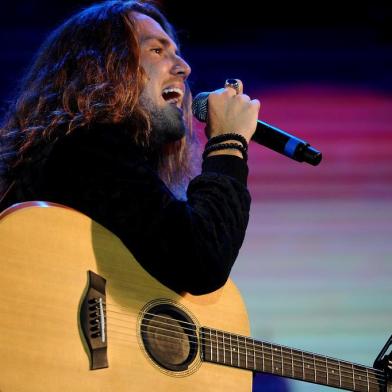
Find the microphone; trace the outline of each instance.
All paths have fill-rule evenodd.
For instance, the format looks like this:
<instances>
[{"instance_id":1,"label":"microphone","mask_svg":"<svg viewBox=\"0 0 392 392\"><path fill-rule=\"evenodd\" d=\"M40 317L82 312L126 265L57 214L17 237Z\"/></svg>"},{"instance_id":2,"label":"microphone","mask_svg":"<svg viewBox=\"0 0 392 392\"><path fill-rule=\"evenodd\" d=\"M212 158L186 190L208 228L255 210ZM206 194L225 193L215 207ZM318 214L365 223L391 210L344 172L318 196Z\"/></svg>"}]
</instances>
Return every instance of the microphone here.
<instances>
[{"instance_id":1,"label":"microphone","mask_svg":"<svg viewBox=\"0 0 392 392\"><path fill-rule=\"evenodd\" d=\"M314 166L316 166L322 161L322 153L309 145L310 144L288 133L262 121L258 120L256 130L251 140L252 140L273 150L299 162L305 162ZM194 116L201 122L207 122L208 114L208 100L209 92L202 92L195 97L192 104L192 111Z\"/></svg>"}]
</instances>

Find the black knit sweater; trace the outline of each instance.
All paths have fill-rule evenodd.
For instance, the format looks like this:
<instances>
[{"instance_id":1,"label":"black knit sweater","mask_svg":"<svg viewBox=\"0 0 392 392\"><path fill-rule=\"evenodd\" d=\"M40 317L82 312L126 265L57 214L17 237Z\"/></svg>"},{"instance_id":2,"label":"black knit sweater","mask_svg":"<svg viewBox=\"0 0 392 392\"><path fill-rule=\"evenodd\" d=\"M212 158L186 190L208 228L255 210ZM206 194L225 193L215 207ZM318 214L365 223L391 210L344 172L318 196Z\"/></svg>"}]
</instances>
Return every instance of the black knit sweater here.
<instances>
[{"instance_id":1,"label":"black knit sweater","mask_svg":"<svg viewBox=\"0 0 392 392\"><path fill-rule=\"evenodd\" d=\"M229 155L210 156L204 160L201 173L190 182L187 192L187 201L177 200L158 176L154 164L122 133L108 128L103 130L85 131L79 130L71 135L63 137L53 145L37 148L27 165L18 171L15 184L0 207L0 211L18 201L41 200L64 204L82 212L107 228L118 236L148 272L176 292L186 291L195 294L204 294L215 290L225 283L242 244L249 217L250 197L246 187L248 168L243 159Z\"/></svg>"}]
</instances>

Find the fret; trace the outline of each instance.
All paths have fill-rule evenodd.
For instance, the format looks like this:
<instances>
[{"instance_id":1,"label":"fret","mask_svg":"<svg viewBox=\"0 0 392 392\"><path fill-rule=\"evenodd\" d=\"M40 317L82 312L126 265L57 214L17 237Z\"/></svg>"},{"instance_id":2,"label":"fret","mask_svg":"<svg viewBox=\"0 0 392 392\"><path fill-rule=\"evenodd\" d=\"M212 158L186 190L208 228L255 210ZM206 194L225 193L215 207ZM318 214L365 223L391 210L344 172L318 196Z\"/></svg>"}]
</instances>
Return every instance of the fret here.
<instances>
[{"instance_id":1,"label":"fret","mask_svg":"<svg viewBox=\"0 0 392 392\"><path fill-rule=\"evenodd\" d=\"M336 387L340 387L340 374L338 374L338 366L336 361L328 358L326 358L326 366L328 370L328 385Z\"/></svg>"},{"instance_id":2,"label":"fret","mask_svg":"<svg viewBox=\"0 0 392 392\"><path fill-rule=\"evenodd\" d=\"M252 339L251 338L251 343L247 343L247 349L248 355L247 360L248 358L248 368L253 370L257 370L256 359L255 341Z\"/></svg>"},{"instance_id":3,"label":"fret","mask_svg":"<svg viewBox=\"0 0 392 392\"><path fill-rule=\"evenodd\" d=\"M245 337L241 336L237 336L238 344L239 368L240 367L246 369L248 369L247 352L246 340Z\"/></svg>"},{"instance_id":4,"label":"fret","mask_svg":"<svg viewBox=\"0 0 392 392\"><path fill-rule=\"evenodd\" d=\"M227 338L226 333L223 333L224 344L224 348L226 357L225 365L226 364L230 365L232 363L230 359L231 357L230 341L228 337Z\"/></svg>"},{"instance_id":5,"label":"fret","mask_svg":"<svg viewBox=\"0 0 392 392\"><path fill-rule=\"evenodd\" d=\"M209 337L210 343L209 341L210 347L210 359L213 363L214 362L213 347L212 335L212 331L210 328L209 333Z\"/></svg>"},{"instance_id":6,"label":"fret","mask_svg":"<svg viewBox=\"0 0 392 392\"><path fill-rule=\"evenodd\" d=\"M241 363L239 342L239 338L237 334L236 339L236 346L234 348L234 353L237 353L237 359L236 357L237 362L237 366L240 367L241 367Z\"/></svg>"},{"instance_id":7,"label":"fret","mask_svg":"<svg viewBox=\"0 0 392 392\"><path fill-rule=\"evenodd\" d=\"M231 356L231 352L230 341L228 337L226 337L226 333L223 333L223 343L225 356L225 360L224 363L230 365L232 364Z\"/></svg>"},{"instance_id":8,"label":"fret","mask_svg":"<svg viewBox=\"0 0 392 392\"><path fill-rule=\"evenodd\" d=\"M328 385L328 371L327 358L324 356L318 356L314 355L315 363L315 374L316 382L320 384L327 385Z\"/></svg>"},{"instance_id":9,"label":"fret","mask_svg":"<svg viewBox=\"0 0 392 392\"><path fill-rule=\"evenodd\" d=\"M254 359L253 354L252 347L250 343L246 337L241 336L241 347L243 347L243 349L241 351L242 353L245 352L245 356L244 354L245 360L245 369L249 369L253 370L254 368Z\"/></svg>"},{"instance_id":10,"label":"fret","mask_svg":"<svg viewBox=\"0 0 392 392\"><path fill-rule=\"evenodd\" d=\"M354 365L352 364L351 363L352 373L353 389L356 390L355 378L354 369Z\"/></svg>"},{"instance_id":11,"label":"fret","mask_svg":"<svg viewBox=\"0 0 392 392\"><path fill-rule=\"evenodd\" d=\"M223 364L226 364L226 350L224 338L224 332L218 332L218 339L220 343L220 345L222 349L221 354L220 353L222 359L223 356Z\"/></svg>"},{"instance_id":12,"label":"fret","mask_svg":"<svg viewBox=\"0 0 392 392\"><path fill-rule=\"evenodd\" d=\"M369 378L369 373L367 368L366 370L367 382L367 386L368 392L370 391Z\"/></svg>"},{"instance_id":13,"label":"fret","mask_svg":"<svg viewBox=\"0 0 392 392\"><path fill-rule=\"evenodd\" d=\"M329 371L328 366L327 357L325 357L325 361L326 373L326 382L328 386L329 384Z\"/></svg>"},{"instance_id":14,"label":"fret","mask_svg":"<svg viewBox=\"0 0 392 392\"><path fill-rule=\"evenodd\" d=\"M237 366L240 366L240 354L239 345L238 336L236 336L237 340L233 349L234 355L237 353L237 357L236 358L237 362ZM234 335L233 336L234 338Z\"/></svg>"},{"instance_id":15,"label":"fret","mask_svg":"<svg viewBox=\"0 0 392 392\"><path fill-rule=\"evenodd\" d=\"M229 334L229 345L230 349L229 347L230 351L230 363L233 367L233 350L232 345L231 334Z\"/></svg>"},{"instance_id":16,"label":"fret","mask_svg":"<svg viewBox=\"0 0 392 392\"><path fill-rule=\"evenodd\" d=\"M339 378L340 388L342 385L342 381L341 372L341 368L340 361L338 361L339 370L338 368L339 374Z\"/></svg>"},{"instance_id":17,"label":"fret","mask_svg":"<svg viewBox=\"0 0 392 392\"><path fill-rule=\"evenodd\" d=\"M353 376L354 389L364 391L369 391L370 387L369 388L368 372L367 368L359 365L352 364Z\"/></svg>"},{"instance_id":18,"label":"fret","mask_svg":"<svg viewBox=\"0 0 392 392\"><path fill-rule=\"evenodd\" d=\"M382 391L388 390L388 392L389 392L390 389L390 385L388 385L389 390L384 386L381 390L380 381L380 374L377 374L377 371L373 369L369 369L368 374L368 378L370 386L370 391L377 391L384 390ZM382 378L382 379L383 384L384 383L386 382L385 377Z\"/></svg>"},{"instance_id":19,"label":"fret","mask_svg":"<svg viewBox=\"0 0 392 392\"><path fill-rule=\"evenodd\" d=\"M217 330L216 332L217 342L218 351L217 353L218 363L222 363L225 364L225 348L223 336L223 332Z\"/></svg>"},{"instance_id":20,"label":"fret","mask_svg":"<svg viewBox=\"0 0 392 392\"><path fill-rule=\"evenodd\" d=\"M256 370L258 371L265 372L269 372L266 368L266 360L265 355L266 349L264 343L255 341L255 348L256 358L255 356Z\"/></svg>"},{"instance_id":21,"label":"fret","mask_svg":"<svg viewBox=\"0 0 392 392\"><path fill-rule=\"evenodd\" d=\"M302 351L291 349L292 365L292 377L296 379L303 380L304 375L303 368L303 356Z\"/></svg>"},{"instance_id":22,"label":"fret","mask_svg":"<svg viewBox=\"0 0 392 392\"><path fill-rule=\"evenodd\" d=\"M381 377L382 379L382 381L380 381L380 376L375 369L370 369L369 367L368 372L368 381L370 385L369 391L375 391L386 390L385 386L381 388L380 382L385 383L386 381L384 376ZM390 388L390 385L388 385L388 388Z\"/></svg>"},{"instance_id":23,"label":"fret","mask_svg":"<svg viewBox=\"0 0 392 392\"><path fill-rule=\"evenodd\" d=\"M281 375L282 373L282 358L280 352L280 347L275 345L271 345L271 351L272 361L273 373L276 374Z\"/></svg>"},{"instance_id":24,"label":"fret","mask_svg":"<svg viewBox=\"0 0 392 392\"><path fill-rule=\"evenodd\" d=\"M375 375L372 374L372 371L369 375L370 389L371 390L375 390L372 388L375 383L377 383L377 378L373 376Z\"/></svg>"},{"instance_id":25,"label":"fret","mask_svg":"<svg viewBox=\"0 0 392 392\"><path fill-rule=\"evenodd\" d=\"M314 356L311 354L307 353L303 353L303 359L304 363L303 367L304 371L304 379L308 381L314 382L316 381L315 377L314 360Z\"/></svg>"},{"instance_id":26,"label":"fret","mask_svg":"<svg viewBox=\"0 0 392 392\"><path fill-rule=\"evenodd\" d=\"M244 339L245 358L245 366L248 370L249 367L248 366L248 346L246 336Z\"/></svg>"},{"instance_id":27,"label":"fret","mask_svg":"<svg viewBox=\"0 0 392 392\"><path fill-rule=\"evenodd\" d=\"M296 379L300 379L325 385L329 385L329 373L332 370L328 368L328 363L326 357L303 352L298 350L290 349L290 351L283 352L283 362L285 369L282 374ZM335 371L333 372L338 375ZM338 383L333 384L337 385Z\"/></svg>"},{"instance_id":28,"label":"fret","mask_svg":"<svg viewBox=\"0 0 392 392\"><path fill-rule=\"evenodd\" d=\"M274 373L273 370L273 360L272 345L268 343L264 343L263 345L264 349L263 362L264 371L268 373Z\"/></svg>"},{"instance_id":29,"label":"fret","mask_svg":"<svg viewBox=\"0 0 392 392\"><path fill-rule=\"evenodd\" d=\"M202 354L203 360L208 361L210 361L210 355L209 344L210 344L207 338L207 328L204 328L204 327L200 329L200 338L202 350Z\"/></svg>"},{"instance_id":30,"label":"fret","mask_svg":"<svg viewBox=\"0 0 392 392\"><path fill-rule=\"evenodd\" d=\"M341 386L348 389L355 390L353 380L353 370L351 366L341 362L342 361L338 361L339 365L340 376Z\"/></svg>"},{"instance_id":31,"label":"fret","mask_svg":"<svg viewBox=\"0 0 392 392\"><path fill-rule=\"evenodd\" d=\"M316 370L315 374L316 382L320 384L327 385L328 385L328 373L327 358L324 356L318 356L314 355L315 361L315 366Z\"/></svg>"},{"instance_id":32,"label":"fret","mask_svg":"<svg viewBox=\"0 0 392 392\"><path fill-rule=\"evenodd\" d=\"M201 356L204 361L223 364L236 367L284 376L342 389L363 392L379 392L384 389L385 377L382 372L368 367L319 355L265 342L261 342L242 336L203 327L200 330Z\"/></svg>"},{"instance_id":33,"label":"fret","mask_svg":"<svg viewBox=\"0 0 392 392\"><path fill-rule=\"evenodd\" d=\"M294 364L293 351L294 350L290 349L291 357L292 372L292 376L293 378L295 377Z\"/></svg>"},{"instance_id":34,"label":"fret","mask_svg":"<svg viewBox=\"0 0 392 392\"><path fill-rule=\"evenodd\" d=\"M289 377L294 377L294 360L292 350L287 348L282 347L281 349L281 353L283 362L282 367L282 375Z\"/></svg>"},{"instance_id":35,"label":"fret","mask_svg":"<svg viewBox=\"0 0 392 392\"><path fill-rule=\"evenodd\" d=\"M254 370L259 371L263 371L262 362L263 356L262 345L260 345L258 341L253 340L254 360Z\"/></svg>"},{"instance_id":36,"label":"fret","mask_svg":"<svg viewBox=\"0 0 392 392\"><path fill-rule=\"evenodd\" d=\"M383 386L381 384L385 381L383 377L377 374L374 369L370 369L365 366L347 363L341 363L342 375L342 386L348 389L367 392L372 391L378 391L383 390Z\"/></svg>"},{"instance_id":37,"label":"fret","mask_svg":"<svg viewBox=\"0 0 392 392\"><path fill-rule=\"evenodd\" d=\"M218 363L220 363L219 354L219 349L220 351L219 346L218 333L217 329L215 332L216 346L217 362Z\"/></svg>"},{"instance_id":38,"label":"fret","mask_svg":"<svg viewBox=\"0 0 392 392\"><path fill-rule=\"evenodd\" d=\"M241 355L244 355L245 359L245 368L248 369L248 348L246 342L246 338L242 337L240 338L241 350Z\"/></svg>"},{"instance_id":39,"label":"fret","mask_svg":"<svg viewBox=\"0 0 392 392\"><path fill-rule=\"evenodd\" d=\"M258 369L257 368L257 362L256 347L255 341L252 338L253 345L254 361L254 370Z\"/></svg>"}]
</instances>

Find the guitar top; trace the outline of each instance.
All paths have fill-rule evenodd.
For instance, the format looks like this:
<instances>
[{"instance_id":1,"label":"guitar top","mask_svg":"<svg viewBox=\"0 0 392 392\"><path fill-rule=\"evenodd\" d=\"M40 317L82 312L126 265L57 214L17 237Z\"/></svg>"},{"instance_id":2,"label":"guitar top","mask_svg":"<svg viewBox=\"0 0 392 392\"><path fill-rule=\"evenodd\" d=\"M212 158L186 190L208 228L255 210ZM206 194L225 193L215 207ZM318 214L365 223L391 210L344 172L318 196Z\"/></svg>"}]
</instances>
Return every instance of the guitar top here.
<instances>
[{"instance_id":1,"label":"guitar top","mask_svg":"<svg viewBox=\"0 0 392 392\"><path fill-rule=\"evenodd\" d=\"M252 371L259 371L354 391L382 391L387 389L386 377L383 371L265 342L257 341L249 337L249 321L241 295L230 278L225 286L211 294L199 296L173 292L147 273L118 238L106 229L79 212L63 206L39 202L29 202L11 207L0 215L0 295L1 303L0 344L0 391L140 391L144 390L167 391L252 391Z\"/></svg>"}]
</instances>

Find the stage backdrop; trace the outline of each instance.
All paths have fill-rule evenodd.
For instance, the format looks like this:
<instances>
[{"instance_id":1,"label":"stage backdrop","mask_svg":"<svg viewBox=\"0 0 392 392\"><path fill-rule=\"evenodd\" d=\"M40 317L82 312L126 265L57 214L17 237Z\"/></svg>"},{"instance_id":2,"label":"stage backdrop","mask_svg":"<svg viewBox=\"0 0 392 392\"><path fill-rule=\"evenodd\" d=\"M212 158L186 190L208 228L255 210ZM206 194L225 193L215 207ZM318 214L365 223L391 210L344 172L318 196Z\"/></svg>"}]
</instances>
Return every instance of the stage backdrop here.
<instances>
[{"instance_id":1,"label":"stage backdrop","mask_svg":"<svg viewBox=\"0 0 392 392\"><path fill-rule=\"evenodd\" d=\"M250 223L247 236L232 276L243 292L249 311L253 335L258 338L367 365L371 365L387 339L392 333L392 184L392 98L373 90L314 85L297 85L256 93L263 101L263 119L295 133L321 150L324 156L322 163L317 167L296 163L256 145L251 146L249 185L253 200ZM290 381L290 391L324 391L330 388Z\"/></svg>"}]
</instances>

